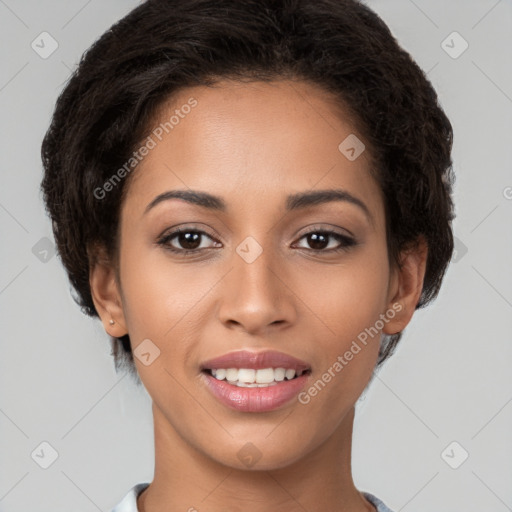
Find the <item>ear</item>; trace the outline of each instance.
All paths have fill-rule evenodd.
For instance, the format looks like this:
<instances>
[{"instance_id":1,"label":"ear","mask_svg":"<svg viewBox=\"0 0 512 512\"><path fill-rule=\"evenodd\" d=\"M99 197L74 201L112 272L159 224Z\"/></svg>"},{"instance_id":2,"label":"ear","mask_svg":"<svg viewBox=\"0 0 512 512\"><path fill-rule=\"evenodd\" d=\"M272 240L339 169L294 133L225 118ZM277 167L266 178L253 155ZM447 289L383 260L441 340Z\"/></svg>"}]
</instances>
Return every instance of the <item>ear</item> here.
<instances>
[{"instance_id":1,"label":"ear","mask_svg":"<svg viewBox=\"0 0 512 512\"><path fill-rule=\"evenodd\" d=\"M392 284L390 287L388 308L393 309L396 313L394 317L388 321L383 329L383 332L390 335L402 331L409 323L414 313L422 291L425 274L428 251L428 246L424 237L420 235L416 242L402 251L400 259L400 267L393 269Z\"/></svg>"},{"instance_id":2,"label":"ear","mask_svg":"<svg viewBox=\"0 0 512 512\"><path fill-rule=\"evenodd\" d=\"M115 267L107 256L105 249L96 247L93 251L89 251L91 264L89 272L89 280L93 302L103 324L105 331L110 335L114 337L120 337L128 333L126 324L119 285L116 278Z\"/></svg>"}]
</instances>

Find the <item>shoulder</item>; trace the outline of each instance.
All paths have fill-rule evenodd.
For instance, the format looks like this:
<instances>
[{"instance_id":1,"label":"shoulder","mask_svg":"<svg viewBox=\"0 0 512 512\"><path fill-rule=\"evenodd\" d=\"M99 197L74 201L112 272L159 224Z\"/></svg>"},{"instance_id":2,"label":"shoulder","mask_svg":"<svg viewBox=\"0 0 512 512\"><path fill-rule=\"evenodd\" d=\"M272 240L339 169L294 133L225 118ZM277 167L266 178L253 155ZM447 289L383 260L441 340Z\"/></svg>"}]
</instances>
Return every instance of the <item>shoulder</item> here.
<instances>
[{"instance_id":1,"label":"shoulder","mask_svg":"<svg viewBox=\"0 0 512 512\"><path fill-rule=\"evenodd\" d=\"M378 512L394 512L381 500L372 494L368 492L361 491L365 498L372 504L376 507L377 511Z\"/></svg>"},{"instance_id":2,"label":"shoulder","mask_svg":"<svg viewBox=\"0 0 512 512\"><path fill-rule=\"evenodd\" d=\"M111 512L138 512L137 505L137 498L140 493L150 485L145 482L137 484L133 487L130 490L118 504L114 508Z\"/></svg>"}]
</instances>

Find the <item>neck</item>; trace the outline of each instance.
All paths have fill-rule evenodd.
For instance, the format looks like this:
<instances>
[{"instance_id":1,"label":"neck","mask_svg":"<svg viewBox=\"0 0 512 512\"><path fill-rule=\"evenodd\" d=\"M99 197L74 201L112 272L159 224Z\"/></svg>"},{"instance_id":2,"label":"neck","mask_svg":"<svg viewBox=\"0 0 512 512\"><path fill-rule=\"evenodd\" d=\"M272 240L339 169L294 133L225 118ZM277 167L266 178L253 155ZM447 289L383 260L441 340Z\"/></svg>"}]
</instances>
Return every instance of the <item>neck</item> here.
<instances>
[{"instance_id":1,"label":"neck","mask_svg":"<svg viewBox=\"0 0 512 512\"><path fill-rule=\"evenodd\" d=\"M171 426L158 408L153 404L155 444L155 472L153 482L140 496L137 502L139 512L156 512L162 510L200 511L205 508L210 512L221 512L225 510L251 512L265 512L271 509L276 512L288 512L292 510L318 510L323 509L340 512L375 512L375 507L369 503L355 487L351 476L351 451L354 408L352 408L326 442L315 448L305 457L281 468L269 470L240 470L219 463L185 442Z\"/></svg>"}]
</instances>

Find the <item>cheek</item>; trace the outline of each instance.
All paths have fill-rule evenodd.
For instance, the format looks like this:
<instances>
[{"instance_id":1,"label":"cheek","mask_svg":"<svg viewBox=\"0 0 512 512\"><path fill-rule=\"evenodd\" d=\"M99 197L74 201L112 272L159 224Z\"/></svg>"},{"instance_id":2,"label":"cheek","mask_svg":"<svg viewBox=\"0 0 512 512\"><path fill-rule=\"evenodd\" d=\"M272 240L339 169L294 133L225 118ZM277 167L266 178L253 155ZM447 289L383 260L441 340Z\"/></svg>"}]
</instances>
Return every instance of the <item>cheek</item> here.
<instances>
[{"instance_id":1,"label":"cheek","mask_svg":"<svg viewBox=\"0 0 512 512\"><path fill-rule=\"evenodd\" d=\"M358 257L350 260L346 265L315 272L309 272L308 279L302 279L300 296L304 297L310 310L308 314L316 327L315 331L310 331L315 340L315 346L312 353L318 363L313 382L322 381L304 398L311 401L308 407L327 419L336 420L338 412L346 410L360 394L368 382L375 365L380 345L382 325L378 318L385 313L389 272L386 259L361 253Z\"/></svg>"},{"instance_id":2,"label":"cheek","mask_svg":"<svg viewBox=\"0 0 512 512\"><path fill-rule=\"evenodd\" d=\"M374 324L385 305L387 278L386 268L376 272L376 267L370 268L358 264L350 272L340 278L336 290L331 290L331 299L326 305L329 309L334 327L337 333L344 338L354 339L366 328Z\"/></svg>"},{"instance_id":3,"label":"cheek","mask_svg":"<svg viewBox=\"0 0 512 512\"><path fill-rule=\"evenodd\" d=\"M120 277L123 291L123 305L126 322L134 355L137 356L137 346L148 338L157 348L158 356L148 366L136 357L133 357L141 380L159 409L168 413L175 424L191 407L189 394L181 392L183 384L190 376L187 363L198 359L195 355L198 332L201 323L198 319L198 305L205 294L214 284L214 277L204 272L199 273L190 266L172 264L162 251L143 248L136 251L133 245L130 251L126 251L122 256ZM149 353L155 349L150 345Z\"/></svg>"},{"instance_id":4,"label":"cheek","mask_svg":"<svg viewBox=\"0 0 512 512\"><path fill-rule=\"evenodd\" d=\"M129 252L125 255L121 265L121 280L123 292L123 303L125 315L129 332L139 338L144 337L162 341L176 336L177 332L183 331L184 325L195 325L194 320L197 320L196 307L207 292L215 284L215 279L211 274L199 271L191 265L185 265L173 264L162 250L142 250Z\"/></svg>"},{"instance_id":5,"label":"cheek","mask_svg":"<svg viewBox=\"0 0 512 512\"><path fill-rule=\"evenodd\" d=\"M376 258L370 257L362 251L338 266L311 267L300 274L297 294L307 305L318 326L325 334L326 346L338 350L353 339L366 328L374 324L384 310L386 303L389 272L386 261L382 257Z\"/></svg>"}]
</instances>

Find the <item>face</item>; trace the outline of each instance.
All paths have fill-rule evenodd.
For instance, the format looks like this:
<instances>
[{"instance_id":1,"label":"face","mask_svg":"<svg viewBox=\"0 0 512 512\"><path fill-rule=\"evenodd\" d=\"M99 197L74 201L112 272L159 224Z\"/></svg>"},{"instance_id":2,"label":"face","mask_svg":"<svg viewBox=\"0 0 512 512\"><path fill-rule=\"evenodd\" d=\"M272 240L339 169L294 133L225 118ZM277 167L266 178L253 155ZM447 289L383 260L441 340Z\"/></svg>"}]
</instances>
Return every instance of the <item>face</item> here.
<instances>
[{"instance_id":1,"label":"face","mask_svg":"<svg viewBox=\"0 0 512 512\"><path fill-rule=\"evenodd\" d=\"M305 456L336 433L370 379L378 355L381 334L400 331L407 298L401 302L399 276L388 267L383 196L370 174L367 150L354 159L350 149L344 153L338 147L351 133L364 140L347 119L335 112L328 98L311 84L280 82L246 84L224 81L214 88L196 87L181 91L163 110L147 145L152 146L133 174L121 212L119 282L115 285L115 301L101 303L117 320L114 335L129 334L141 380L152 398L161 429L224 466L245 467L239 449L250 442L261 456L257 468L266 469L283 467ZM296 379L282 379L282 370L259 372L260 381L268 386L241 387L213 377L210 370L220 370L216 377L224 377L222 369L240 368L250 371L226 373L230 380L250 382L261 369L281 367L296 371ZM215 198L198 204L200 195L177 198L168 192L209 194ZM213 362L212 359L246 350L246 358ZM108 293L94 292L99 304ZM311 193L332 192L311 200ZM176 115L166 131L161 125Z\"/></svg>"}]
</instances>

